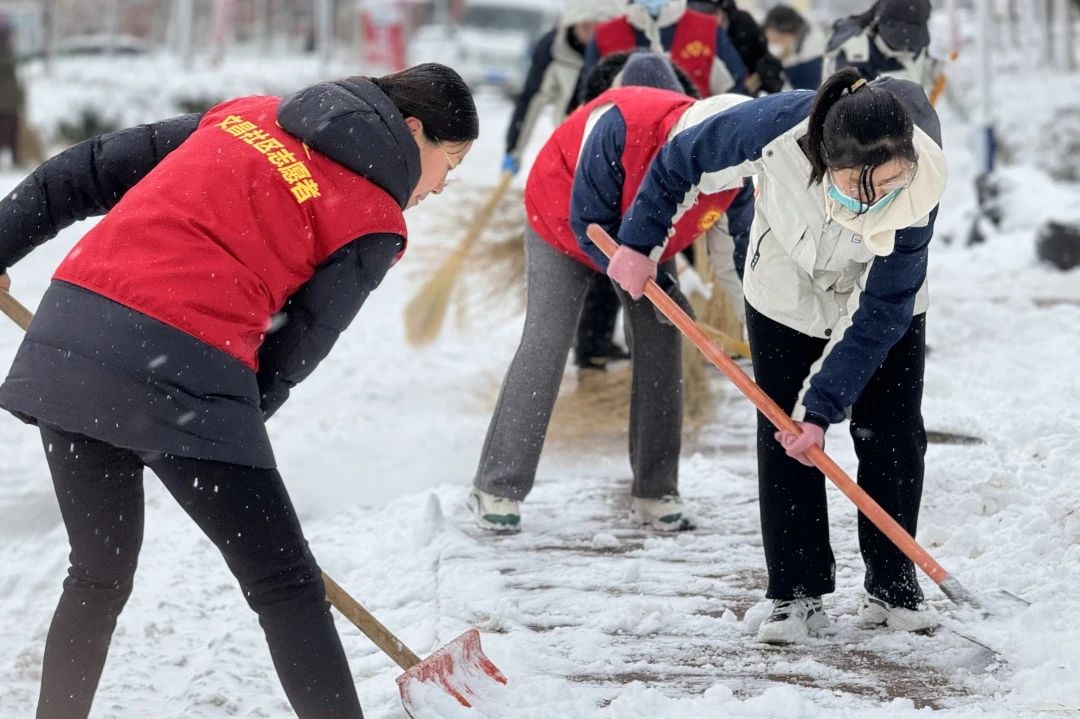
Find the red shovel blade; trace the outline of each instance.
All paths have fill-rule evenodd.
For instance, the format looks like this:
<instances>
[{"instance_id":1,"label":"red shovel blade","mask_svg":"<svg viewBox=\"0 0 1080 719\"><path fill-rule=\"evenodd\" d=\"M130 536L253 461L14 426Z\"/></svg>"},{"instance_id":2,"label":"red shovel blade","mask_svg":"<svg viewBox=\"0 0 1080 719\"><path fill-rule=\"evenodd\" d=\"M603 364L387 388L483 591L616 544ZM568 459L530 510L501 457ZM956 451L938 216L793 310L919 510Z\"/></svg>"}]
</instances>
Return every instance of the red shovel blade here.
<instances>
[{"instance_id":1,"label":"red shovel blade","mask_svg":"<svg viewBox=\"0 0 1080 719\"><path fill-rule=\"evenodd\" d=\"M479 631L474 628L467 631L400 675L397 680L403 704L412 717L421 714L421 697L424 684L435 685L454 698L464 707L472 707L478 694L482 694L485 689L507 684L507 679L482 651Z\"/></svg>"}]
</instances>

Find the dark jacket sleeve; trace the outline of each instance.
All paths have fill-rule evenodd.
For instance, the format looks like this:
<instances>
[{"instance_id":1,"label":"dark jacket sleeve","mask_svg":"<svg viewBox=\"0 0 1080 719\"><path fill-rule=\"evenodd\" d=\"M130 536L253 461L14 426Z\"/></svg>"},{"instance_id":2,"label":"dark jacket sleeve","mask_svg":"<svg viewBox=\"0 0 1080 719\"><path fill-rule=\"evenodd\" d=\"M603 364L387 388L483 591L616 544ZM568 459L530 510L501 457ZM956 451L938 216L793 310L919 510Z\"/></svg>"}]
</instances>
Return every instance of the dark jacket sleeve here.
<instances>
[{"instance_id":1,"label":"dark jacket sleeve","mask_svg":"<svg viewBox=\"0 0 1080 719\"><path fill-rule=\"evenodd\" d=\"M692 187L700 185L703 175L737 167L745 162L759 160L765 146L777 137L796 125L808 115L815 94L807 91L792 91L763 97L736 105L680 132L666 143L654 158L629 210L624 215L619 234L619 242L646 254L665 242L678 207Z\"/></svg>"},{"instance_id":2,"label":"dark jacket sleeve","mask_svg":"<svg viewBox=\"0 0 1080 719\"><path fill-rule=\"evenodd\" d=\"M622 165L622 155L626 140L626 125L624 117L617 107L611 107L598 121L586 140L582 150L579 164L575 172L572 188L570 211L570 222L579 245L599 269L607 269L608 257L588 239L585 233L588 226L593 223L600 225L613 237L617 236L621 220L622 193L625 181L625 171Z\"/></svg>"},{"instance_id":3,"label":"dark jacket sleeve","mask_svg":"<svg viewBox=\"0 0 1080 719\"><path fill-rule=\"evenodd\" d=\"M557 29L553 29L540 38L533 51L530 66L521 92L516 99L514 110L508 130L506 141L506 154L514 154L520 150L519 146L528 143L528 137L521 137L521 130L529 110L541 87L545 75L552 62L552 48Z\"/></svg>"},{"instance_id":4,"label":"dark jacket sleeve","mask_svg":"<svg viewBox=\"0 0 1080 719\"><path fill-rule=\"evenodd\" d=\"M264 418L269 418L287 399L292 388L309 376L330 351L341 333L348 327L371 292L377 288L403 247L404 240L396 234L374 234L364 236L341 248L316 270L315 274L289 298L281 312L276 316L258 354L259 366L257 376Z\"/></svg>"},{"instance_id":5,"label":"dark jacket sleeve","mask_svg":"<svg viewBox=\"0 0 1080 719\"><path fill-rule=\"evenodd\" d=\"M735 84L726 92L745 94L746 88L747 68L739 54L728 33L724 28L718 26L716 38L716 54L726 67Z\"/></svg>"},{"instance_id":6,"label":"dark jacket sleeve","mask_svg":"<svg viewBox=\"0 0 1080 719\"><path fill-rule=\"evenodd\" d=\"M577 100L577 104L583 104L584 100L589 76L601 59L599 49L594 37L586 46L582 67L578 79L577 91L575 95Z\"/></svg>"},{"instance_id":7,"label":"dark jacket sleeve","mask_svg":"<svg viewBox=\"0 0 1080 719\"><path fill-rule=\"evenodd\" d=\"M0 204L0 272L4 271L37 247L76 221L108 212L122 196L195 131L201 116L190 114L152 124L142 125L100 136L80 143L46 161L20 183Z\"/></svg>"},{"instance_id":8,"label":"dark jacket sleeve","mask_svg":"<svg viewBox=\"0 0 1080 719\"><path fill-rule=\"evenodd\" d=\"M743 64L752 72L758 64L768 53L767 41L761 28L750 13L738 9L730 16L727 33Z\"/></svg>"},{"instance_id":9,"label":"dark jacket sleeve","mask_svg":"<svg viewBox=\"0 0 1080 719\"><path fill-rule=\"evenodd\" d=\"M938 210L934 208L925 226L907 228L897 232L894 251L890 254L873 260L849 328L823 359L820 369L811 377L808 390L802 400L807 420L824 427L846 419L846 411L862 393L874 372L882 364L893 345L900 340L909 328L913 317L917 293L926 280L928 251Z\"/></svg>"}]
</instances>

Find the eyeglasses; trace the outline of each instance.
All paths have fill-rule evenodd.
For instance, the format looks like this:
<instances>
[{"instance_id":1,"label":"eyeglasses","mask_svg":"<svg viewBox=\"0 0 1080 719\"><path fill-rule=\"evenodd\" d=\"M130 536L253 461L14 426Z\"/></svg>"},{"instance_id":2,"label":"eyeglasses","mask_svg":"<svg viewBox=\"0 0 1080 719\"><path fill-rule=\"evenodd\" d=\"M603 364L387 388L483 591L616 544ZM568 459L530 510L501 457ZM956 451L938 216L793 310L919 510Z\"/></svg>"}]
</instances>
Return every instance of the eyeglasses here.
<instances>
[{"instance_id":1,"label":"eyeglasses","mask_svg":"<svg viewBox=\"0 0 1080 719\"><path fill-rule=\"evenodd\" d=\"M460 160L456 165L448 152L446 151L441 142L435 142L444 155L447 162L447 173L439 187L439 191L456 182L457 178L450 178L448 175L460 165Z\"/></svg>"},{"instance_id":2,"label":"eyeglasses","mask_svg":"<svg viewBox=\"0 0 1080 719\"><path fill-rule=\"evenodd\" d=\"M441 142L438 142L437 145L444 155L447 161L448 169L448 173L456 169L459 163L457 164L454 163L450 155L446 151Z\"/></svg>"},{"instance_id":3,"label":"eyeglasses","mask_svg":"<svg viewBox=\"0 0 1080 719\"><path fill-rule=\"evenodd\" d=\"M901 173L882 183L873 186L876 199L896 191L908 188L912 183L917 173L918 165L914 163L904 169ZM850 197L866 201L868 199L861 197L863 193L861 188L856 185L852 185L847 188L847 193ZM843 186L837 181L834 171L830 168L829 173L832 183L839 188Z\"/></svg>"}]
</instances>

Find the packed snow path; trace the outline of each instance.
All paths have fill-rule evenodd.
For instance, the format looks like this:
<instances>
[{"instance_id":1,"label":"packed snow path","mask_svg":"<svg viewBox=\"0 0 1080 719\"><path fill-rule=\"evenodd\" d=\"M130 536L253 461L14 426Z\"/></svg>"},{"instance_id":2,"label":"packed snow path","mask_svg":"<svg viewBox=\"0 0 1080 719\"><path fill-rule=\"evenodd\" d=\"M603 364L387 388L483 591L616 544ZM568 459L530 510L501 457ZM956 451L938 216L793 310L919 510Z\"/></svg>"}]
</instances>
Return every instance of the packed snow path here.
<instances>
[{"instance_id":1,"label":"packed snow path","mask_svg":"<svg viewBox=\"0 0 1080 719\"><path fill-rule=\"evenodd\" d=\"M560 676L584 690L603 708L635 682L675 697L701 693L722 683L738 698L759 696L773 685L797 685L816 689L843 704L858 698L882 702L905 698L915 706L938 708L978 702L994 691L1000 671L985 653L946 631L924 636L858 629L854 617L862 571L854 540L854 513L841 498L833 524L840 590L826 601L834 623L821 635L793 648L778 648L756 643L751 628L761 616L764 575L753 472L752 433L747 425L730 423L700 433L706 437L724 437L723 444L691 459L684 494L693 501L699 529L673 536L640 530L629 521L628 479L609 477L542 477L523 508L524 531L517 535L494 535L474 528L456 501L443 509L449 516L436 560L437 602L444 642L469 623L483 628L488 653L499 664L501 647L511 647L522 662L508 671L515 688L527 697L532 676ZM740 400L722 387L722 406ZM690 450L706 448L690 439ZM928 594L940 600L940 594L928 586Z\"/></svg>"}]
</instances>

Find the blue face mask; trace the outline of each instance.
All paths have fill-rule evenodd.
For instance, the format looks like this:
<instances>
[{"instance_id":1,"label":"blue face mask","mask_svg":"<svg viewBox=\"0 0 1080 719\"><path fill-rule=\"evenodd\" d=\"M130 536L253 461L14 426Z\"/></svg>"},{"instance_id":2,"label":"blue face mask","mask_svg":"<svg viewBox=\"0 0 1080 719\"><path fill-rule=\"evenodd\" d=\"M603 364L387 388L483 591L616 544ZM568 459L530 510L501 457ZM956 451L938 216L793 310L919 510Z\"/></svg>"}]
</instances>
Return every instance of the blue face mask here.
<instances>
[{"instance_id":1,"label":"blue face mask","mask_svg":"<svg viewBox=\"0 0 1080 719\"><path fill-rule=\"evenodd\" d=\"M863 202L857 199L853 198L839 190L835 185L830 182L827 192L829 196L837 203L852 213L858 215L877 211L887 206L896 196L900 192L900 188L894 189L872 204L868 206Z\"/></svg>"},{"instance_id":2,"label":"blue face mask","mask_svg":"<svg viewBox=\"0 0 1080 719\"><path fill-rule=\"evenodd\" d=\"M636 0L636 4L640 5L645 8L650 15L654 18L658 17L664 5L666 4L667 0Z\"/></svg>"}]
</instances>

